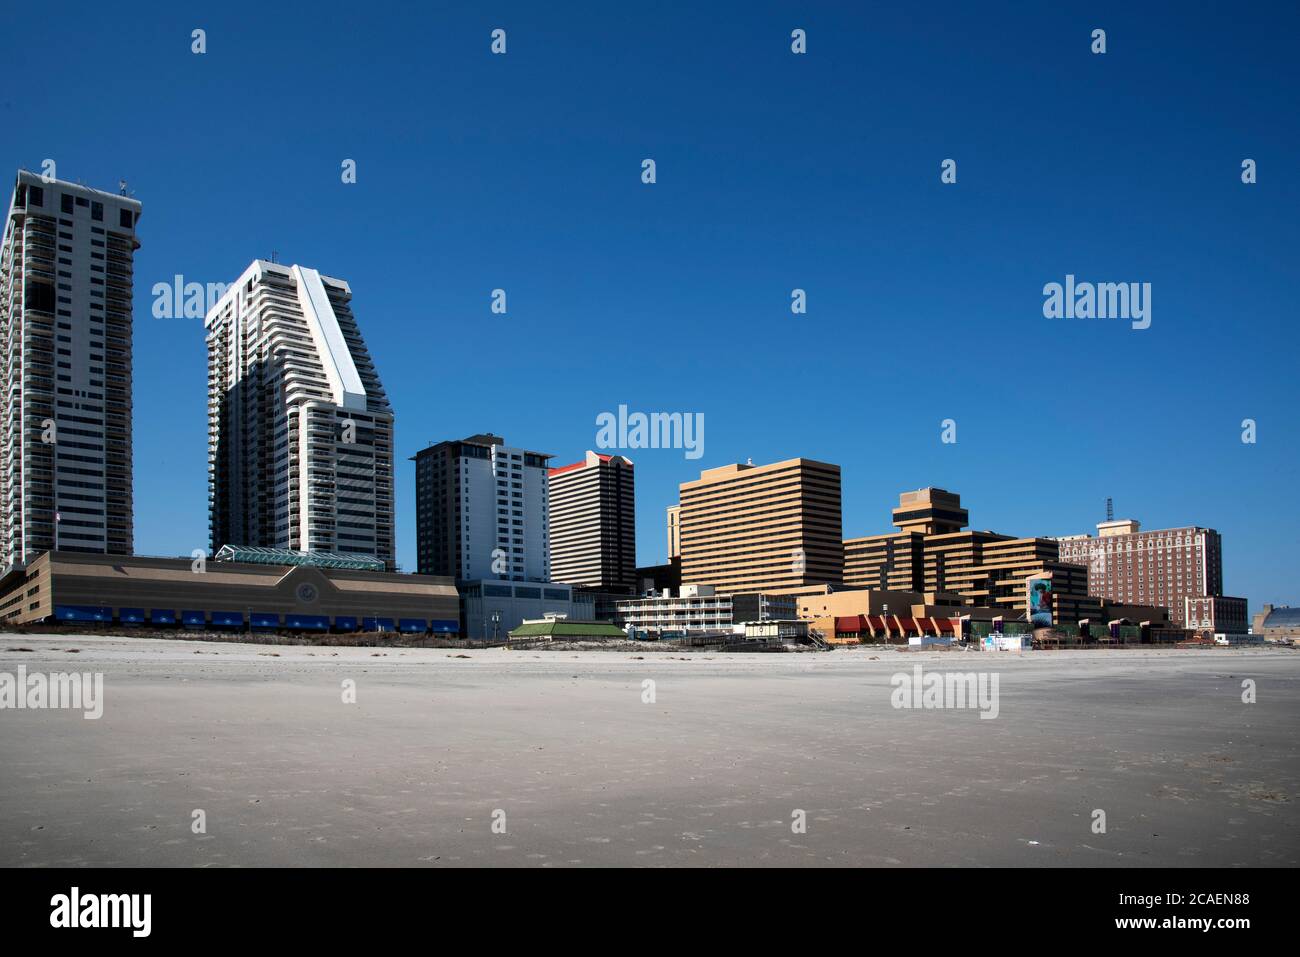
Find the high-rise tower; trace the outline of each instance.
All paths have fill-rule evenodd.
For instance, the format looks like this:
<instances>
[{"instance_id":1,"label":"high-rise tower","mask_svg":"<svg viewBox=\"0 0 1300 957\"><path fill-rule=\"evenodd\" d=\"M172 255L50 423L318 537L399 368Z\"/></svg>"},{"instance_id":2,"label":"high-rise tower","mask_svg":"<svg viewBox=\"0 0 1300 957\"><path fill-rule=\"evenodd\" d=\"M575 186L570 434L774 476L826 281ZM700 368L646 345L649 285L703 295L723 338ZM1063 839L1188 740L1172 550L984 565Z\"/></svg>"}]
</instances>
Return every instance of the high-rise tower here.
<instances>
[{"instance_id":1,"label":"high-rise tower","mask_svg":"<svg viewBox=\"0 0 1300 957\"><path fill-rule=\"evenodd\" d=\"M631 592L636 583L634 465L627 457L588 452L582 461L549 470L549 533L551 577L560 582L605 590Z\"/></svg>"},{"instance_id":2,"label":"high-rise tower","mask_svg":"<svg viewBox=\"0 0 1300 957\"><path fill-rule=\"evenodd\" d=\"M48 549L127 555L133 551L132 453L132 327L133 261L141 205L136 199L19 171L0 246L0 508L0 565L27 563Z\"/></svg>"},{"instance_id":3,"label":"high-rise tower","mask_svg":"<svg viewBox=\"0 0 1300 957\"><path fill-rule=\"evenodd\" d=\"M350 307L351 291L347 283L308 268L256 260L207 313L210 531L213 550L227 544L372 555L394 567L393 413Z\"/></svg>"}]
</instances>

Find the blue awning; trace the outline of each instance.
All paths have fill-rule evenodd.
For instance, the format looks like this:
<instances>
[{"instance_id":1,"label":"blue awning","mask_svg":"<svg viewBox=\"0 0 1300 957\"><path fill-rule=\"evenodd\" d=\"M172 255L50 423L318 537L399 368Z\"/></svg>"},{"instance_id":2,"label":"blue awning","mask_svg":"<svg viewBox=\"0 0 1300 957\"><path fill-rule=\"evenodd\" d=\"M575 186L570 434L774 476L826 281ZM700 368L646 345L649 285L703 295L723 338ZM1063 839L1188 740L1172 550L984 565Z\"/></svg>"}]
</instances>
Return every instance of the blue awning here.
<instances>
[{"instance_id":1,"label":"blue awning","mask_svg":"<svg viewBox=\"0 0 1300 957\"><path fill-rule=\"evenodd\" d=\"M455 620L435 620L431 621L431 630L436 633L459 633L460 629L459 621Z\"/></svg>"},{"instance_id":2,"label":"blue awning","mask_svg":"<svg viewBox=\"0 0 1300 957\"><path fill-rule=\"evenodd\" d=\"M362 631L392 631L396 630L395 623L392 618L385 618L365 617L362 621Z\"/></svg>"},{"instance_id":3,"label":"blue awning","mask_svg":"<svg viewBox=\"0 0 1300 957\"><path fill-rule=\"evenodd\" d=\"M151 622L155 624L165 624L174 625L176 622L176 614L174 610L151 609L149 615Z\"/></svg>"},{"instance_id":4,"label":"blue awning","mask_svg":"<svg viewBox=\"0 0 1300 957\"><path fill-rule=\"evenodd\" d=\"M265 613L251 613L251 623L252 627L261 628L278 628L280 623L280 616L277 614Z\"/></svg>"},{"instance_id":5,"label":"blue awning","mask_svg":"<svg viewBox=\"0 0 1300 957\"><path fill-rule=\"evenodd\" d=\"M70 621L111 621L113 617L111 607L87 606L55 605L53 610L57 620Z\"/></svg>"},{"instance_id":6,"label":"blue awning","mask_svg":"<svg viewBox=\"0 0 1300 957\"><path fill-rule=\"evenodd\" d=\"M206 623L206 615L204 611L186 610L182 610L182 621L185 626L204 626Z\"/></svg>"},{"instance_id":7,"label":"blue awning","mask_svg":"<svg viewBox=\"0 0 1300 957\"><path fill-rule=\"evenodd\" d=\"M145 620L145 611L141 608L120 608L118 616L120 622L125 623L143 623Z\"/></svg>"},{"instance_id":8,"label":"blue awning","mask_svg":"<svg viewBox=\"0 0 1300 957\"><path fill-rule=\"evenodd\" d=\"M427 620L416 618L401 618L398 623L398 629L403 632L423 632L427 630L428 626Z\"/></svg>"},{"instance_id":9,"label":"blue awning","mask_svg":"<svg viewBox=\"0 0 1300 957\"><path fill-rule=\"evenodd\" d=\"M313 630L326 631L329 627L329 617L321 615L309 615L291 614L286 616L285 622L287 628L297 630Z\"/></svg>"},{"instance_id":10,"label":"blue awning","mask_svg":"<svg viewBox=\"0 0 1300 957\"><path fill-rule=\"evenodd\" d=\"M334 626L336 630L348 632L356 631L358 626L358 620L356 616L335 616L334 621Z\"/></svg>"},{"instance_id":11,"label":"blue awning","mask_svg":"<svg viewBox=\"0 0 1300 957\"><path fill-rule=\"evenodd\" d=\"M239 612L233 612L213 611L211 614L211 622L213 626L222 627L242 627L245 621L243 613Z\"/></svg>"}]
</instances>

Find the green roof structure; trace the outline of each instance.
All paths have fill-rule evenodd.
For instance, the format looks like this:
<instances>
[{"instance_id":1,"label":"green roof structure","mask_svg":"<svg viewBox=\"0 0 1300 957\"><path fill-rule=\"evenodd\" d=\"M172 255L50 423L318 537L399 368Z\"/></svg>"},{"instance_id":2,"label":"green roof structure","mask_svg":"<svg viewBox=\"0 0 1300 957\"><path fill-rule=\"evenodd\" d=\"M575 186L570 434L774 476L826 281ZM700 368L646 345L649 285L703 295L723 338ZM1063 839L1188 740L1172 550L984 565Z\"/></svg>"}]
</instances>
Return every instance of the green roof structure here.
<instances>
[{"instance_id":1,"label":"green roof structure","mask_svg":"<svg viewBox=\"0 0 1300 957\"><path fill-rule=\"evenodd\" d=\"M557 619L540 622L531 622L523 624L507 633L510 639L549 637L556 640L576 639L626 638L625 632L617 626L607 622L585 621L572 621L565 619Z\"/></svg>"},{"instance_id":2,"label":"green roof structure","mask_svg":"<svg viewBox=\"0 0 1300 957\"><path fill-rule=\"evenodd\" d=\"M268 565L309 566L329 568L381 572L385 570L384 562L374 556L358 554L348 554L320 551L303 551L257 546L238 546L224 545L216 553L213 560L224 562L239 562Z\"/></svg>"}]
</instances>

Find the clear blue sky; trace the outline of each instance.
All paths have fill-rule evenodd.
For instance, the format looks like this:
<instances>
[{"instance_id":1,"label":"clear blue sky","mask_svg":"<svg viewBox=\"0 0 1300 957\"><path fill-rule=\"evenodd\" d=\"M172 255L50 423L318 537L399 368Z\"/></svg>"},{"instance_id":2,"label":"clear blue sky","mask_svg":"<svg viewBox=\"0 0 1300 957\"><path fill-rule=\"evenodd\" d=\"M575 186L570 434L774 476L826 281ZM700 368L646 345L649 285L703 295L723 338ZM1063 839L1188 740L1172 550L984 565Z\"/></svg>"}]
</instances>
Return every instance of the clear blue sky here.
<instances>
[{"instance_id":1,"label":"clear blue sky","mask_svg":"<svg viewBox=\"0 0 1300 957\"><path fill-rule=\"evenodd\" d=\"M222 4L64 4L13 9L0 46L10 79L0 96L0 166L34 168L54 157L60 177L112 189L124 176L144 206L136 268L135 383L136 547L143 554L180 554L207 545L204 341L200 320L152 318L150 288L158 280L229 281L270 251L351 283L354 309L397 413L399 562L414 568L413 470L406 458L427 442L490 430L568 463L595 445L596 414L617 409L705 413L705 457L689 462L680 450L637 451L639 561L664 559L663 509L702 467L807 455L843 466L845 535L885 532L898 491L936 484L961 493L975 527L1043 536L1091 531L1113 495L1117 513L1153 528L1198 523L1223 532L1226 591L1250 600L1300 603L1298 368L1300 74L1293 49L1300 22L1294 3L897 4L776 3ZM1070 273L1083 280L1152 282L1152 325L1043 318L1041 287ZM508 54L489 54L492 28L507 29ZM789 312L792 288L808 290L808 315ZM489 295L507 289L509 315L492 316ZM939 183L942 159L958 160L957 185ZM792 55L789 33L806 28L809 53ZM1257 160L1259 184L1241 184L1240 162ZM1107 30L1107 54L1089 53L1094 27ZM358 184L340 183L343 159L358 161ZM207 30L208 53L190 53L193 28ZM957 444L940 443L942 419L957 420ZM640 183L644 157L657 160L658 183ZM1242 444L1242 419L1258 421L1258 443Z\"/></svg>"}]
</instances>

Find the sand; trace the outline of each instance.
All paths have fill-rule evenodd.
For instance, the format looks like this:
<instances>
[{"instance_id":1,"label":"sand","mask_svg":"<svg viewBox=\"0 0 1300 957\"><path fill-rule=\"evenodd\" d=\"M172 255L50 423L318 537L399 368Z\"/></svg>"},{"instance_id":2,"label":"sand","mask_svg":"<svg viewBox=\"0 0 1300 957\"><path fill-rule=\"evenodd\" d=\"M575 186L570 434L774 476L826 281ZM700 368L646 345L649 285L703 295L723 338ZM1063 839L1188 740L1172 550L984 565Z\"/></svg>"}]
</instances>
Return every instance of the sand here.
<instances>
[{"instance_id":1,"label":"sand","mask_svg":"<svg viewBox=\"0 0 1300 957\"><path fill-rule=\"evenodd\" d=\"M853 866L1295 866L1300 855L1297 813L1300 652L1266 649L984 653L843 649L821 654L691 654L293 647L142 639L0 634L0 672L85 670L104 674L104 715L95 722L72 710L0 710L0 866ZM973 709L908 710L891 707L891 676L919 664L926 670L998 673L999 715L990 721ZM1256 682L1256 704L1242 703L1242 680ZM356 704L343 703L343 681L356 681ZM643 703L643 680L655 681L655 703ZM1095 810L1105 811L1106 833L1094 832ZM206 831L191 828L201 809Z\"/></svg>"}]
</instances>

